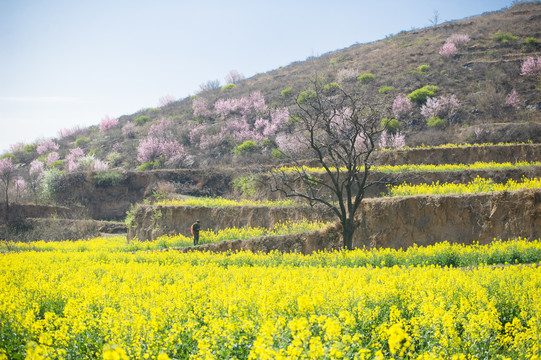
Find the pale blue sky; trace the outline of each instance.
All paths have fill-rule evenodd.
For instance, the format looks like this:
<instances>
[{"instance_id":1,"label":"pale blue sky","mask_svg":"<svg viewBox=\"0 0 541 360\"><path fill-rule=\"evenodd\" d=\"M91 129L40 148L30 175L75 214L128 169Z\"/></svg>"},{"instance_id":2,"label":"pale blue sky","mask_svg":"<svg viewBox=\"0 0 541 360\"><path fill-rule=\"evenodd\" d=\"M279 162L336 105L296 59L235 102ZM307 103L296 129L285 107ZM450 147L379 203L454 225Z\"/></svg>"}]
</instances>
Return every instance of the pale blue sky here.
<instances>
[{"instance_id":1,"label":"pale blue sky","mask_svg":"<svg viewBox=\"0 0 541 360\"><path fill-rule=\"evenodd\" d=\"M377 1L353 0L279 0L269 1L247 0L214 1L202 0L0 0L0 153L7 151L10 145L19 142L29 143L41 138L56 137L59 129L98 124L105 115L116 117L157 105L159 98L168 95L181 98L194 94L202 83L218 79L222 84L229 71L236 70L247 77L352 45L378 40L401 31L428 26L436 10L441 22L458 19L504 8L512 4L512 0L381 0Z\"/></svg>"}]
</instances>

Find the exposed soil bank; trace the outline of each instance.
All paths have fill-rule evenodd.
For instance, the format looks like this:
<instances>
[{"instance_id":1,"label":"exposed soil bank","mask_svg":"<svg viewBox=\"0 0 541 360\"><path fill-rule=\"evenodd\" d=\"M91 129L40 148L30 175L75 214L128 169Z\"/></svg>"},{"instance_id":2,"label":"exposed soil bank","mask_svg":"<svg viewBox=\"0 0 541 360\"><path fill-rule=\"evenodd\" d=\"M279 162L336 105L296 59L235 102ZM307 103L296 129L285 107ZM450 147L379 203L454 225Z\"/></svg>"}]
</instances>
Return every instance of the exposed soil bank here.
<instances>
[{"instance_id":1,"label":"exposed soil bank","mask_svg":"<svg viewBox=\"0 0 541 360\"><path fill-rule=\"evenodd\" d=\"M273 236L263 237L255 239L227 241L218 243L187 247L176 249L183 252L196 251L226 252L229 251L238 251L242 250L256 252L268 253L272 251L287 252L296 252L304 254L310 254L317 251L338 249L341 247L339 234L336 231L336 227L331 227L318 231L300 234Z\"/></svg>"},{"instance_id":2,"label":"exposed soil bank","mask_svg":"<svg viewBox=\"0 0 541 360\"><path fill-rule=\"evenodd\" d=\"M416 244L420 246L432 245L438 242L447 241L453 243L471 244L475 241L485 245L496 239L514 238L519 236L533 239L541 237L541 189L531 189L512 192L502 192L483 194L415 196L377 199L366 199L356 218L357 226L353 243L355 247L373 247L405 248Z\"/></svg>"},{"instance_id":3,"label":"exposed soil bank","mask_svg":"<svg viewBox=\"0 0 541 360\"><path fill-rule=\"evenodd\" d=\"M96 174L90 173L76 173L68 174L62 183L62 191L59 195L59 202L66 205L79 204L85 207L88 217L94 219L123 220L131 205L142 201L146 198L152 196L153 192L158 188L160 183L168 183L175 192L197 196L222 196L230 191L233 174L233 170L214 171L210 169L179 169L175 170L160 170L140 172L123 172L122 180L117 184L99 183L96 179Z\"/></svg>"},{"instance_id":4,"label":"exposed soil bank","mask_svg":"<svg viewBox=\"0 0 541 360\"><path fill-rule=\"evenodd\" d=\"M199 219L201 223L201 230L220 230L228 228L259 227L272 228L277 222L311 220L328 221L335 220L329 211L322 209L318 210L308 207L218 207L214 208L178 206L149 206L142 205L136 209L134 226L128 230L128 240L136 237L140 240L153 240L164 234L182 234L190 237L190 227L195 220Z\"/></svg>"},{"instance_id":5,"label":"exposed soil bank","mask_svg":"<svg viewBox=\"0 0 541 360\"><path fill-rule=\"evenodd\" d=\"M99 183L95 173L69 173L62 182L61 190L57 199L60 204L68 206L77 205L85 207L86 217L94 219L122 220L132 204L138 203L151 196L161 183L168 183L176 193L195 196L226 196L233 193L232 180L239 175L239 170L214 168L216 169L186 169L125 172L118 184ZM374 162L380 164L407 164L422 163L426 164L461 163L471 163L477 161L493 161L497 162L516 161L538 161L541 157L541 145L519 145L458 148L418 149L378 152L375 153ZM385 175L384 179L392 183L413 182L421 178L425 181L455 181L446 179L456 178L461 180L472 179L477 175L468 171L464 175L457 173L447 175L443 173L415 175L407 174ZM377 196L385 190L385 183L367 192L369 196Z\"/></svg>"},{"instance_id":6,"label":"exposed soil bank","mask_svg":"<svg viewBox=\"0 0 541 360\"><path fill-rule=\"evenodd\" d=\"M366 200L356 219L356 230L353 242L354 247L379 248L406 248L414 245L425 246L445 241L452 243L471 244L475 242L486 245L496 239L506 239L520 237L535 239L541 237L541 189L485 194L403 197ZM219 252L231 250L245 250L267 252L274 250L289 252L295 251L307 254L320 250L338 249L342 246L340 226L337 224L322 231L312 233L223 242L179 249L183 251L210 251Z\"/></svg>"},{"instance_id":7,"label":"exposed soil bank","mask_svg":"<svg viewBox=\"0 0 541 360\"><path fill-rule=\"evenodd\" d=\"M0 240L19 241L35 241L42 240L46 241L75 240L92 238L100 236L105 233L110 234L124 234L128 231L123 223L118 223L90 220L83 220L44 218L29 218L9 223L6 225L0 225Z\"/></svg>"},{"instance_id":8,"label":"exposed soil bank","mask_svg":"<svg viewBox=\"0 0 541 360\"><path fill-rule=\"evenodd\" d=\"M42 205L28 204L22 204L10 203L7 214L7 220L10 221L27 218L42 218L59 217L69 219L80 218L85 211L83 207L71 207ZM0 203L0 222L6 221L6 214L5 203Z\"/></svg>"}]
</instances>

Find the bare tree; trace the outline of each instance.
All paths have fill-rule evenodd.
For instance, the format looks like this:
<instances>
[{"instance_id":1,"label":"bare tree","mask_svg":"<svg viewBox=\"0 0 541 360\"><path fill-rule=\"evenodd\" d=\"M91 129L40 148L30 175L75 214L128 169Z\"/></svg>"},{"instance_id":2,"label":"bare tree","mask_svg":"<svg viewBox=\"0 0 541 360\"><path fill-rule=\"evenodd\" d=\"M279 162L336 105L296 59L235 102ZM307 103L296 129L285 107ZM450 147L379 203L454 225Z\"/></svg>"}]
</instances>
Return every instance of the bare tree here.
<instances>
[{"instance_id":1,"label":"bare tree","mask_svg":"<svg viewBox=\"0 0 541 360\"><path fill-rule=\"evenodd\" d=\"M439 24L439 12L436 10L434 10L433 15L433 17L429 19L430 22L432 26L435 26Z\"/></svg>"},{"instance_id":2,"label":"bare tree","mask_svg":"<svg viewBox=\"0 0 541 360\"><path fill-rule=\"evenodd\" d=\"M277 191L287 197L295 197L303 199L311 205L322 204L330 209L339 219L342 226L343 246L347 249L352 249L354 229L354 216L364 198L366 189L372 185L368 180L371 156L375 148L375 142L380 133L381 109L375 103L370 104L365 96L359 96L357 92L345 90L335 83L323 85L316 80L312 83L313 89L301 92L297 99L297 109L293 118L296 125L295 131L290 135L289 144L312 155L314 159L324 174L311 172L301 165L294 151L289 152L288 159L297 166L287 169L280 168L272 171L271 191Z\"/></svg>"},{"instance_id":3,"label":"bare tree","mask_svg":"<svg viewBox=\"0 0 541 360\"><path fill-rule=\"evenodd\" d=\"M225 78L226 83L229 84L237 84L245 79L244 75L240 73L236 70L231 70Z\"/></svg>"}]
</instances>

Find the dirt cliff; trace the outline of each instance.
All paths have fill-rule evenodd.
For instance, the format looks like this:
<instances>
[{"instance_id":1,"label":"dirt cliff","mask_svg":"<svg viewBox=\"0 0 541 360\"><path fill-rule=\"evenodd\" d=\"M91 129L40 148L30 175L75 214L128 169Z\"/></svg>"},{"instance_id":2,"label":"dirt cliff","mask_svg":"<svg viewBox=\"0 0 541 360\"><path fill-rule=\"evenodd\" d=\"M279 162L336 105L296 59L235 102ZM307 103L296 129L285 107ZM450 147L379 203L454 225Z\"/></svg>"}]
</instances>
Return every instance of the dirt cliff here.
<instances>
[{"instance_id":1,"label":"dirt cliff","mask_svg":"<svg viewBox=\"0 0 541 360\"><path fill-rule=\"evenodd\" d=\"M415 196L377 199L366 199L356 218L356 230L353 242L355 248L405 248L415 245L424 246L446 241L453 243L471 244L475 242L486 244L496 239L512 239L520 236L531 239L541 238L541 189L484 194ZM338 249L342 246L340 225L336 224L323 230L310 233L223 242L179 249L182 251L210 251L221 252L231 250L244 250L268 252L274 250L286 252L296 251L307 254L320 250Z\"/></svg>"},{"instance_id":2,"label":"dirt cliff","mask_svg":"<svg viewBox=\"0 0 541 360\"><path fill-rule=\"evenodd\" d=\"M371 248L376 247L405 248L416 244L420 246L430 245L444 241L455 243L471 244L475 241L485 245L496 238L505 240L519 236L533 239L541 237L541 189L502 192L482 194L417 196L375 199L366 199L356 217L357 227L353 242L354 246Z\"/></svg>"},{"instance_id":3,"label":"dirt cliff","mask_svg":"<svg viewBox=\"0 0 541 360\"><path fill-rule=\"evenodd\" d=\"M141 205L136 209L134 222L134 226L128 230L128 240L136 237L140 240L153 240L164 234L182 234L190 237L190 226L195 220L199 219L201 223L201 230L220 230L234 227L238 228L245 227L259 227L272 228L277 223L289 220L293 221L310 220L330 221L334 219L328 210L322 209L315 210L309 207L250 207L246 206L240 207L218 207L214 208L179 206L149 206Z\"/></svg>"}]
</instances>

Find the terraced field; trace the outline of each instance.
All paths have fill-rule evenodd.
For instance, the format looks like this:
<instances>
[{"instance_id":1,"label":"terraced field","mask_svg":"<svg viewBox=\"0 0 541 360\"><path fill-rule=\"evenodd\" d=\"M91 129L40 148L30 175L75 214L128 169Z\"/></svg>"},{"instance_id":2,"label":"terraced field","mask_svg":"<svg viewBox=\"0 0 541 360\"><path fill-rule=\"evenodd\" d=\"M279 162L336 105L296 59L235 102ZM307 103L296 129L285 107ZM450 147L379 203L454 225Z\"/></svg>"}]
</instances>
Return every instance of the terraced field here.
<instances>
[{"instance_id":1,"label":"terraced field","mask_svg":"<svg viewBox=\"0 0 541 360\"><path fill-rule=\"evenodd\" d=\"M138 207L153 220L152 228L169 230L151 241L115 237L56 242L0 243L0 358L57 359L351 359L508 359L537 359L541 351L541 291L540 188L539 176L520 180L524 174L538 174L539 164L530 160L497 164L480 158L470 165L442 164L395 166L378 165L380 172L393 172L426 179L428 174L455 174L472 182L402 185L388 189L388 197L367 199L358 221L361 249L341 252L338 225L314 220L309 216L324 217L320 209L300 208L293 202L256 200L235 201L223 198L173 199ZM201 231L201 245L194 249L190 235L172 231L165 222L185 216L187 222L208 213L201 223L211 224L222 212L225 223L244 218L251 213L268 220L271 213L274 226L243 226ZM502 240L478 242L481 236L457 231L468 227L468 222L481 224L480 231L494 220L509 232ZM398 246L384 242L390 237L382 223L389 223L389 231L410 241ZM457 226L443 235L429 232L435 217L436 223ZM476 170L498 175L499 183L487 178L472 177ZM394 215L380 206L396 206L408 215ZM306 214L291 222L278 214ZM529 226L531 233L522 239L517 229ZM143 223L134 210L131 226L139 226ZM368 217L376 222L377 231L369 233ZM434 241L431 245L418 236L424 233ZM486 210L492 219L478 217ZM405 230L407 225L418 229L417 233ZM454 215L441 215L445 207ZM260 252L238 251L244 249L260 250Z\"/></svg>"}]
</instances>

